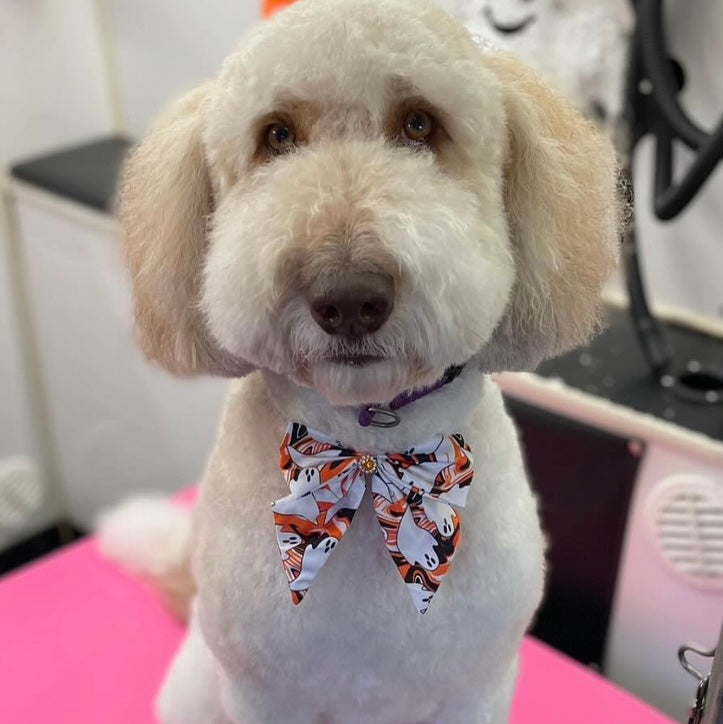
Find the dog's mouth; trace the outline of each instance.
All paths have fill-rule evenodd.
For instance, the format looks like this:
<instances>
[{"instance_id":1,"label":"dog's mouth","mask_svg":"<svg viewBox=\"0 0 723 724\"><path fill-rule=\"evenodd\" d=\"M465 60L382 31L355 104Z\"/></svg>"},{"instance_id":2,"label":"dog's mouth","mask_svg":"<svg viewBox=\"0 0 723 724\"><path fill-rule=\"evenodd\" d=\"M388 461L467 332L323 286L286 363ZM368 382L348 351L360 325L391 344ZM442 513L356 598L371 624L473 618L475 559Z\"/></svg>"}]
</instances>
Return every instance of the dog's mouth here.
<instances>
[{"instance_id":1,"label":"dog's mouth","mask_svg":"<svg viewBox=\"0 0 723 724\"><path fill-rule=\"evenodd\" d=\"M518 21L512 22L504 22L497 20L491 8L488 5L484 10L484 16L493 29L502 34L515 34L523 31L536 20L536 14L531 14Z\"/></svg>"},{"instance_id":2,"label":"dog's mouth","mask_svg":"<svg viewBox=\"0 0 723 724\"><path fill-rule=\"evenodd\" d=\"M386 358L379 356L360 354L338 354L327 358L327 361L340 365L356 368L362 368L377 363L383 362Z\"/></svg>"},{"instance_id":3,"label":"dog's mouth","mask_svg":"<svg viewBox=\"0 0 723 724\"><path fill-rule=\"evenodd\" d=\"M308 370L310 383L330 402L335 405L354 405L393 399L397 394L408 387L409 373L407 362L399 358L343 351L328 355L316 362L310 364Z\"/></svg>"}]
</instances>

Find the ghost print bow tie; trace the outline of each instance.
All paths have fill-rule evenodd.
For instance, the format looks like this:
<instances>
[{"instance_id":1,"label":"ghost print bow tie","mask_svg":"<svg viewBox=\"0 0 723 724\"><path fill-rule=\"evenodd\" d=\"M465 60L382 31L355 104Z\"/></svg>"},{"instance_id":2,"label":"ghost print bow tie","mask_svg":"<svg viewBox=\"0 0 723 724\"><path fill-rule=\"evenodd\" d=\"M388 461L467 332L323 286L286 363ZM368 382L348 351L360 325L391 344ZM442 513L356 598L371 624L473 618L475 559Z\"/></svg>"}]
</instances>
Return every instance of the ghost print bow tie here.
<instances>
[{"instance_id":1,"label":"ghost print bow tie","mask_svg":"<svg viewBox=\"0 0 723 724\"><path fill-rule=\"evenodd\" d=\"M470 450L460 435L439 436L406 452L375 456L358 452L298 423L291 423L281 446L281 469L292 492L272 505L283 566L288 579L293 603L298 605L331 553L349 528L364 495L367 481L371 486L375 512L392 559L407 586L418 612L424 613L449 568L460 538L460 520L452 506L464 507L473 474L473 462Z\"/></svg>"}]
</instances>

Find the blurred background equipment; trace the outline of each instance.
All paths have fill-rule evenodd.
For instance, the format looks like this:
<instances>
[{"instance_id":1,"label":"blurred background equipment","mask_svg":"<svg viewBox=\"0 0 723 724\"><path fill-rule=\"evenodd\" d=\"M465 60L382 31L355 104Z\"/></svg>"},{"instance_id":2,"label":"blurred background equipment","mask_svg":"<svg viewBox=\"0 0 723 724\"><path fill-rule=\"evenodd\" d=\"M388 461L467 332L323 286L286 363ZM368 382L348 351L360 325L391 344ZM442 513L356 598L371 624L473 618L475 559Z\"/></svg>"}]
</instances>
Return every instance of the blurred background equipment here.
<instances>
[{"instance_id":1,"label":"blurred background equipment","mask_svg":"<svg viewBox=\"0 0 723 724\"><path fill-rule=\"evenodd\" d=\"M689 724L723 724L723 626L722 626L717 646L710 650L700 649L699 645L691 644L681 646L678 652L678 658L685 671L690 674L696 683L696 691ZM701 667L698 661L702 661L706 664L711 660L710 667L705 665ZM691 658L698 660L691 662Z\"/></svg>"},{"instance_id":2,"label":"blurred background equipment","mask_svg":"<svg viewBox=\"0 0 723 724\"><path fill-rule=\"evenodd\" d=\"M636 208L635 234L626 244L628 275L610 283L609 331L586 348L545 365L534 375L501 375L501 382L523 437L551 543L549 592L534 633L681 720L689 698L689 682L673 655L681 641L715 637L723 610L723 405L705 404L712 369L723 360L723 243L723 173L711 170L723 101L722 3L609 0L438 0L489 44L515 51L559 87L629 153ZM246 27L289 2L243 3L219 0L183 5L163 0L79 0L71 4L39 0L31 3L0 2L0 161L12 171L3 182L0 235L0 572L83 532L99 510L135 491L173 491L198 479L211 446L226 387L222 380L174 380L144 361L134 342L130 292L119 255L117 226L109 213L122 156L168 99L213 74ZM658 216L670 216L666 188L679 186L678 169L702 168L708 182L682 185L696 192L682 214L666 224L657 219L651 200L658 194ZM688 397L666 378L683 373L694 384Z\"/></svg>"},{"instance_id":3,"label":"blurred background equipment","mask_svg":"<svg viewBox=\"0 0 723 724\"><path fill-rule=\"evenodd\" d=\"M262 15L265 17L270 17L274 13L293 3L295 0L263 0Z\"/></svg>"},{"instance_id":4,"label":"blurred background equipment","mask_svg":"<svg viewBox=\"0 0 723 724\"><path fill-rule=\"evenodd\" d=\"M518 55L567 96L588 116L614 135L618 132L624 109L624 87L633 22L633 11L630 0L437 0L439 4L460 19L473 34L489 45Z\"/></svg>"},{"instance_id":5,"label":"blurred background equipment","mask_svg":"<svg viewBox=\"0 0 723 724\"><path fill-rule=\"evenodd\" d=\"M637 144L646 136L651 136L655 144L654 185L652 204L655 216L662 221L669 221L679 216L698 195L723 158L723 100L718 123L710 133L692 119L679 100L679 95L686 83L686 72L683 65L670 55L663 16L663 0L637 0L637 20L626 87L626 110L630 155L634 155ZM695 356L682 365L676 362L670 337L651 311L643 275L637 234L632 223L625 240L624 255L626 283L635 330L655 381L684 399L702 405L723 403L723 361L716 356L707 360ZM683 173L679 168L684 162L674 152L676 144L681 144L696 153ZM682 354L691 354L686 348Z\"/></svg>"}]
</instances>

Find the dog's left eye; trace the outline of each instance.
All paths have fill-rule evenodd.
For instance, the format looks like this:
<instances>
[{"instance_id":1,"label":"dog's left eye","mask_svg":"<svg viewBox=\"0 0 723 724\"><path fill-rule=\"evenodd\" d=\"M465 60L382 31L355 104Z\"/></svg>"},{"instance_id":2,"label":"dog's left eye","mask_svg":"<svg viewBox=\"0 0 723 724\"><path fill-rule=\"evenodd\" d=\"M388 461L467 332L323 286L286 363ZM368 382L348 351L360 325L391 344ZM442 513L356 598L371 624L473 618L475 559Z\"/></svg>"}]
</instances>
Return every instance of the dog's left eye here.
<instances>
[{"instance_id":1,"label":"dog's left eye","mask_svg":"<svg viewBox=\"0 0 723 724\"><path fill-rule=\"evenodd\" d=\"M267 129L265 136L267 148L275 155L279 155L287 153L294 149L296 142L296 135L291 124L278 122L270 125Z\"/></svg>"},{"instance_id":2,"label":"dog's left eye","mask_svg":"<svg viewBox=\"0 0 723 724\"><path fill-rule=\"evenodd\" d=\"M429 142L434 134L436 127L436 121L430 114L422 110L414 110L407 115L404 122L402 130L403 135L406 139L414 144L420 144Z\"/></svg>"}]
</instances>

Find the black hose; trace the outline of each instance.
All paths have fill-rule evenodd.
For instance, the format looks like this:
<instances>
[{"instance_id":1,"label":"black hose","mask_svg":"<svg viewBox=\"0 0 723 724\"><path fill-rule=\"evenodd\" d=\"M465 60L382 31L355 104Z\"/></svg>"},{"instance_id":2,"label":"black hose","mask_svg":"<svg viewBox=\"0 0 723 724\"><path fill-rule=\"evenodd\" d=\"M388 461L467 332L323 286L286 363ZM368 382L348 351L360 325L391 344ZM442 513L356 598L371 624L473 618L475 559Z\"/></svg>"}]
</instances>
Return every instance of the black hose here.
<instances>
[{"instance_id":1,"label":"black hose","mask_svg":"<svg viewBox=\"0 0 723 724\"><path fill-rule=\"evenodd\" d=\"M703 146L708 138L707 132L690 119L678 101L679 87L672 68L665 38L662 14L662 0L637 0L637 27L643 66L652 86L652 93L658 107L659 112L675 133L686 145L695 150Z\"/></svg>"},{"instance_id":2,"label":"black hose","mask_svg":"<svg viewBox=\"0 0 723 724\"><path fill-rule=\"evenodd\" d=\"M625 115L630 127L629 144L629 158L633 157L635 148L642 137L651 133L656 140L654 211L659 220L670 220L679 214L692 200L723 157L723 118L712 135L707 133L688 117L678 101L680 84L666 46L662 15L662 0L634 0L637 20L626 85ZM674 355L663 326L651 312L642 273L640 254L634 227L632 223L626 231L623 247L625 277L634 329L642 351L654 377L663 384L664 379L673 377ZM696 152L696 158L679 183L674 183L674 142L680 140ZM681 396L689 395L681 382L674 386ZM710 402L708 393L695 397L697 402ZM644 80L649 82L649 89L641 85Z\"/></svg>"},{"instance_id":3,"label":"black hose","mask_svg":"<svg viewBox=\"0 0 723 724\"><path fill-rule=\"evenodd\" d=\"M625 231L622 248L623 259L622 261L634 330L645 358L655 377L658 381L670 372L673 364L673 352L662 326L650 309L642 275L637 238L634 223L630 222ZM624 173L630 180L630 171L626 168ZM632 181L628 180L631 194L633 188Z\"/></svg>"},{"instance_id":4,"label":"black hose","mask_svg":"<svg viewBox=\"0 0 723 724\"><path fill-rule=\"evenodd\" d=\"M672 138L669 133L659 132L657 136L654 210L657 217L664 221L672 219L682 212L693 199L723 158L723 119L715 131L698 150L695 159L683 178L678 184L673 184L672 177L673 162L672 157Z\"/></svg>"}]
</instances>

